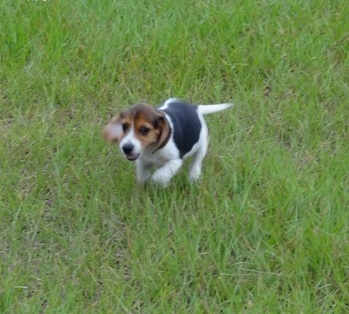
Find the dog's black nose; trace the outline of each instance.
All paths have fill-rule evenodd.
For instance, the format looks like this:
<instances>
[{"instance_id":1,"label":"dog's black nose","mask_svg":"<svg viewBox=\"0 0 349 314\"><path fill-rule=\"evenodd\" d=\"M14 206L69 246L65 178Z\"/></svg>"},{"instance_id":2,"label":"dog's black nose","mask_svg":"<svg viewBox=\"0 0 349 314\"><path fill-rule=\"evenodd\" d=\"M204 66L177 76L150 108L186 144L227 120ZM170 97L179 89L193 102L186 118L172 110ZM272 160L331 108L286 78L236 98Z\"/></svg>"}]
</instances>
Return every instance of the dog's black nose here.
<instances>
[{"instance_id":1,"label":"dog's black nose","mask_svg":"<svg viewBox=\"0 0 349 314\"><path fill-rule=\"evenodd\" d=\"M132 144L128 143L122 146L122 148L123 152L127 155L131 153L134 147Z\"/></svg>"}]
</instances>

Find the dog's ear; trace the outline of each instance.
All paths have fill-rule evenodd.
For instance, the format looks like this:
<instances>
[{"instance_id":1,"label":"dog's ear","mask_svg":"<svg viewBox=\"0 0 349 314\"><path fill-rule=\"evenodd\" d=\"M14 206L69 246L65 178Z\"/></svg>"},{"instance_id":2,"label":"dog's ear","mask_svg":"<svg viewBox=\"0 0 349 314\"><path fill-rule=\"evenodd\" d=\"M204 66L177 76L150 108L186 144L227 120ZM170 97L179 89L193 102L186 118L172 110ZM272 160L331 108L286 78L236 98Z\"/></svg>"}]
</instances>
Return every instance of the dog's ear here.
<instances>
[{"instance_id":1,"label":"dog's ear","mask_svg":"<svg viewBox=\"0 0 349 314\"><path fill-rule=\"evenodd\" d=\"M106 125L103 131L103 136L105 140L105 141L119 143L122 138L124 134L122 125L121 120L121 114L118 116L114 117L108 125Z\"/></svg>"},{"instance_id":2,"label":"dog's ear","mask_svg":"<svg viewBox=\"0 0 349 314\"><path fill-rule=\"evenodd\" d=\"M154 153L158 150L164 147L167 143L168 142L171 135L171 128L168 121L165 116L165 115L161 113L157 116L155 124L156 130L157 128L159 132L158 139L155 149L153 152Z\"/></svg>"}]
</instances>

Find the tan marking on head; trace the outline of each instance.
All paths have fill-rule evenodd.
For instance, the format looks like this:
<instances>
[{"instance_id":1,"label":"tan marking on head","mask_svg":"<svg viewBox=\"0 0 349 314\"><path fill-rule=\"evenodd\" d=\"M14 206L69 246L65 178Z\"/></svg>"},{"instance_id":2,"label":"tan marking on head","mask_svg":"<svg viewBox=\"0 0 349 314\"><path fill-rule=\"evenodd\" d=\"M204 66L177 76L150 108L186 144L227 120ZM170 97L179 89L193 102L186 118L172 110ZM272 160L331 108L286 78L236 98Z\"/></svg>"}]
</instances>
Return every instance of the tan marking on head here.
<instances>
[{"instance_id":1,"label":"tan marking on head","mask_svg":"<svg viewBox=\"0 0 349 314\"><path fill-rule=\"evenodd\" d=\"M143 149L153 145L156 146L158 142L160 137L161 129L159 123L159 118L161 115L154 108L149 105L145 104L139 104L134 107L135 112L134 113L134 117L133 122L135 135L140 142Z\"/></svg>"}]
</instances>

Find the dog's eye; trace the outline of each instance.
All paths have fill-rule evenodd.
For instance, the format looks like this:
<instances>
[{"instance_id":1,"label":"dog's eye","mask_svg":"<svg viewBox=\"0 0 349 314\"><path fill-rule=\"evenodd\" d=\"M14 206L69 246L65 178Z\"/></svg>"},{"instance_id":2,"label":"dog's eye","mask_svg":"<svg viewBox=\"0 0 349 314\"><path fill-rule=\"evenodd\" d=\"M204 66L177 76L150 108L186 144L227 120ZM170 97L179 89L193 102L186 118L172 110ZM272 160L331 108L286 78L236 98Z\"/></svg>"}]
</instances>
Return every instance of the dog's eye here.
<instances>
[{"instance_id":1,"label":"dog's eye","mask_svg":"<svg viewBox=\"0 0 349 314\"><path fill-rule=\"evenodd\" d=\"M128 128L128 124L126 123L122 123L122 126L123 132L126 132Z\"/></svg>"},{"instance_id":2,"label":"dog's eye","mask_svg":"<svg viewBox=\"0 0 349 314\"><path fill-rule=\"evenodd\" d=\"M145 136L146 135L149 133L150 129L146 127L141 127L139 130L139 132L140 134Z\"/></svg>"}]
</instances>

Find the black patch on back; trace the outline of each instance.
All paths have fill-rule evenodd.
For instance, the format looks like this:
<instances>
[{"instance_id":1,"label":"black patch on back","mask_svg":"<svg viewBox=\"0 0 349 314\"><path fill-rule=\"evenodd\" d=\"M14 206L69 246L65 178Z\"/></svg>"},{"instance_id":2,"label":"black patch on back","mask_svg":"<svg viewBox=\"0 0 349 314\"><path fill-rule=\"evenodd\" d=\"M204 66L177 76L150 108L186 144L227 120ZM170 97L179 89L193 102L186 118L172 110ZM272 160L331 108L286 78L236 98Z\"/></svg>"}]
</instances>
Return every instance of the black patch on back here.
<instances>
[{"instance_id":1,"label":"black patch on back","mask_svg":"<svg viewBox=\"0 0 349 314\"><path fill-rule=\"evenodd\" d=\"M187 153L191 150L194 144L198 142L202 126L197 113L197 106L188 104L180 101L174 101L169 103L166 109L162 110L169 115L173 124L173 138L176 145L179 150L181 159Z\"/></svg>"}]
</instances>

